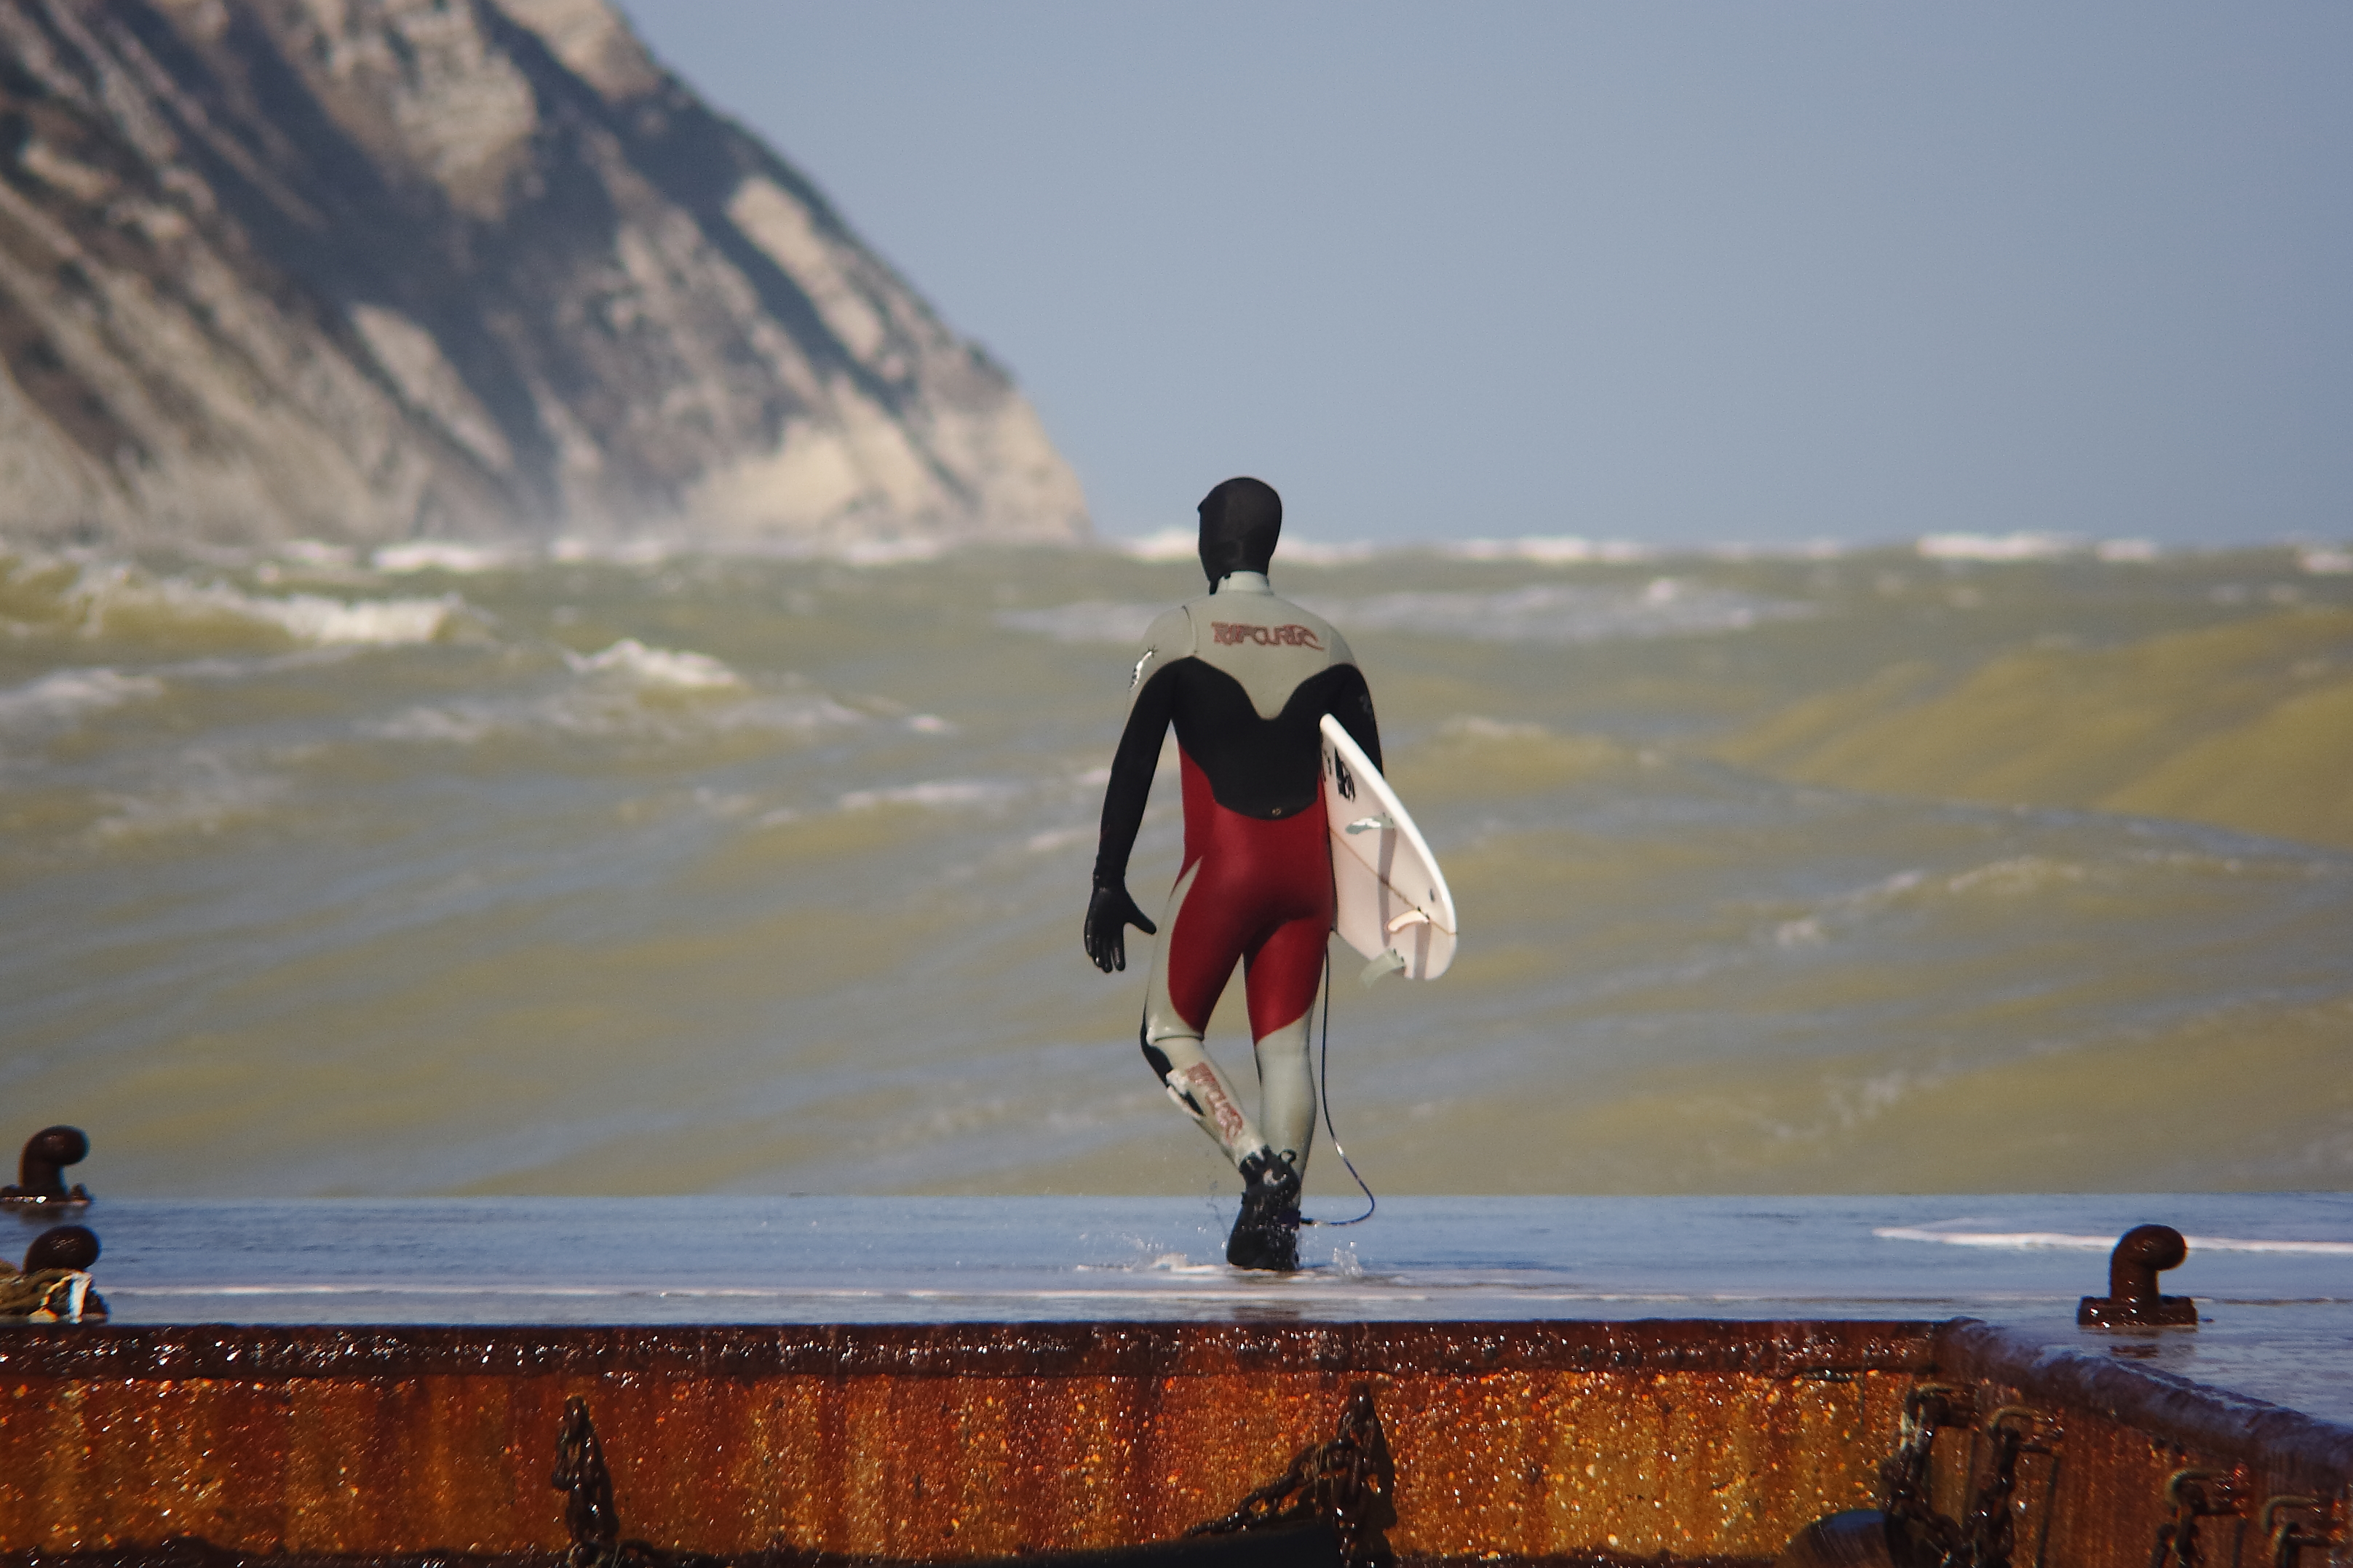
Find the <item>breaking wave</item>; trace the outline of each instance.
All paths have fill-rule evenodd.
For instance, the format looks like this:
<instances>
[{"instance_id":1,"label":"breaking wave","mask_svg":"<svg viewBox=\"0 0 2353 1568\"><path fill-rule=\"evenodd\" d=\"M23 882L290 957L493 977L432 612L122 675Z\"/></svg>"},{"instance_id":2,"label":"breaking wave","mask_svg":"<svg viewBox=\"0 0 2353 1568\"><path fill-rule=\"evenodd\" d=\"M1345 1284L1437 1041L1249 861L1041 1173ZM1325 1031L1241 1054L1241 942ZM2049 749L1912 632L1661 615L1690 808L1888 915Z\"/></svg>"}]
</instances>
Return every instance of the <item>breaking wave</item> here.
<instances>
[{"instance_id":1,"label":"breaking wave","mask_svg":"<svg viewBox=\"0 0 2353 1568\"><path fill-rule=\"evenodd\" d=\"M1092 599L1046 609L999 612L995 623L1007 629L1029 632L1069 644L1103 643L1125 647L1139 643L1154 619L1168 606Z\"/></svg>"},{"instance_id":2,"label":"breaking wave","mask_svg":"<svg viewBox=\"0 0 2353 1568\"><path fill-rule=\"evenodd\" d=\"M739 689L744 686L743 679L721 661L701 653L650 647L635 638L625 638L593 655L565 654L567 663L578 673L618 676L649 686L695 691Z\"/></svg>"},{"instance_id":3,"label":"breaking wave","mask_svg":"<svg viewBox=\"0 0 2353 1568\"><path fill-rule=\"evenodd\" d=\"M578 684L533 696L414 705L388 718L359 722L354 732L370 739L467 747L497 737L526 738L533 735L675 742L752 732L804 736L867 724L867 716L819 693L751 695L737 682L716 687L657 683L620 689ZM744 693L740 700L686 708L656 700L666 693Z\"/></svg>"},{"instance_id":4,"label":"breaking wave","mask_svg":"<svg viewBox=\"0 0 2353 1568\"><path fill-rule=\"evenodd\" d=\"M849 792L841 796L838 804L843 810L859 811L893 805L907 805L934 810L970 809L999 805L1018 798L1024 791L1022 784L1002 780L960 778L928 781L907 785Z\"/></svg>"},{"instance_id":5,"label":"breaking wave","mask_svg":"<svg viewBox=\"0 0 2353 1568\"><path fill-rule=\"evenodd\" d=\"M62 562L8 560L0 579L0 613L32 634L69 635L155 644L231 641L284 641L299 646L397 647L441 640L461 624L467 606L459 595L344 600L305 592L280 595L251 593L222 581L152 574L137 566L119 563L70 566Z\"/></svg>"},{"instance_id":6,"label":"breaking wave","mask_svg":"<svg viewBox=\"0 0 2353 1568\"><path fill-rule=\"evenodd\" d=\"M1662 575L1640 589L1552 584L1496 593L1406 592L1314 605L1344 631L1376 630L1484 642L1574 644L1743 631L1771 623L1807 618L1818 612L1806 604L1768 599L1743 592Z\"/></svg>"},{"instance_id":7,"label":"breaking wave","mask_svg":"<svg viewBox=\"0 0 2353 1568\"><path fill-rule=\"evenodd\" d=\"M58 669L14 689L0 691L0 729L71 725L85 714L162 696L165 687L161 680L147 675L124 675L108 667Z\"/></svg>"},{"instance_id":8,"label":"breaking wave","mask_svg":"<svg viewBox=\"0 0 2353 1568\"><path fill-rule=\"evenodd\" d=\"M527 558L513 551L498 547L432 541L420 541L383 547L374 552L370 562L376 571L397 575L433 570L458 574L478 574L520 564Z\"/></svg>"},{"instance_id":9,"label":"breaking wave","mask_svg":"<svg viewBox=\"0 0 2353 1568\"><path fill-rule=\"evenodd\" d=\"M291 795L292 783L282 775L245 766L220 750L200 745L174 754L161 773L139 789L104 792L98 797L103 812L90 826L88 837L94 842L118 847L132 841L216 835L228 827L266 816Z\"/></svg>"}]
</instances>

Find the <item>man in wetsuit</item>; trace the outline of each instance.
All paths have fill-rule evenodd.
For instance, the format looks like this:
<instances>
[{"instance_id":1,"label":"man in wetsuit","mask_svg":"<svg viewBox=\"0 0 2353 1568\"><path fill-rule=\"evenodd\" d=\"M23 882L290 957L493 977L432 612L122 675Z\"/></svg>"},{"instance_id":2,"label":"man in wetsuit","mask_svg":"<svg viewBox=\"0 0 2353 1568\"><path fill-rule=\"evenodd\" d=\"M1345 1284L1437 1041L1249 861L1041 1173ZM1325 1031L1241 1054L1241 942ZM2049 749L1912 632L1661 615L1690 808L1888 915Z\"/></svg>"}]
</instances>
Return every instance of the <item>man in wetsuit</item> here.
<instances>
[{"instance_id":1,"label":"man in wetsuit","mask_svg":"<svg viewBox=\"0 0 2353 1568\"><path fill-rule=\"evenodd\" d=\"M1089 955L1104 973L1125 968L1124 927L1159 934L1125 889L1125 872L1167 726L1176 726L1185 823L1184 863L1163 915L1169 928L1154 957L1141 1035L1144 1054L1171 1096L1234 1162L1247 1185L1226 1255L1237 1268L1295 1269L1300 1191L1314 1121L1308 1020L1323 976L1335 906L1321 785L1321 717L1335 714L1377 767L1381 754L1369 690L1345 641L1326 621L1274 595L1266 575L1281 527L1280 497L1262 481L1240 477L1218 485L1199 505L1199 554L1210 592L1155 619L1133 669L1127 722L1110 773L1083 941ZM1238 959L1242 964L1260 1079L1260 1120L1253 1123L1203 1047L1204 1028Z\"/></svg>"}]
</instances>

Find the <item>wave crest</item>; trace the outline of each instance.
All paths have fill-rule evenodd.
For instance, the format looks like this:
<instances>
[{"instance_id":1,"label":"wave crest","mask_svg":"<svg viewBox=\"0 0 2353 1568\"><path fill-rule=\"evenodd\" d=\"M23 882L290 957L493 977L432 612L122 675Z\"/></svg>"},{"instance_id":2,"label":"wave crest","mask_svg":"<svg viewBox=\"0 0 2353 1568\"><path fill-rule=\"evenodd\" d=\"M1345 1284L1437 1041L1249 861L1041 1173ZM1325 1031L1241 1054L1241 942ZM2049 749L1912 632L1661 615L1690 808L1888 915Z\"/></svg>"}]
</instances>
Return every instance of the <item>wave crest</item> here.
<instances>
[{"instance_id":1,"label":"wave crest","mask_svg":"<svg viewBox=\"0 0 2353 1568\"><path fill-rule=\"evenodd\" d=\"M70 726L85 714L162 696L164 683L152 676L126 675L107 667L58 669L11 690L0 691L0 729L53 725Z\"/></svg>"},{"instance_id":2,"label":"wave crest","mask_svg":"<svg viewBox=\"0 0 2353 1568\"><path fill-rule=\"evenodd\" d=\"M721 660L701 653L651 647L628 637L590 656L565 651L565 657L571 668L580 674L617 676L645 686L697 691L742 689L745 684L742 678Z\"/></svg>"},{"instance_id":3,"label":"wave crest","mask_svg":"<svg viewBox=\"0 0 2353 1568\"><path fill-rule=\"evenodd\" d=\"M439 640L458 626L468 607L459 595L344 600L305 592L281 595L251 593L223 581L157 574L120 562L73 566L66 563L21 559L8 562L0 575L0 612L34 632L163 644L199 641L282 641L308 647L389 647L419 645Z\"/></svg>"}]
</instances>

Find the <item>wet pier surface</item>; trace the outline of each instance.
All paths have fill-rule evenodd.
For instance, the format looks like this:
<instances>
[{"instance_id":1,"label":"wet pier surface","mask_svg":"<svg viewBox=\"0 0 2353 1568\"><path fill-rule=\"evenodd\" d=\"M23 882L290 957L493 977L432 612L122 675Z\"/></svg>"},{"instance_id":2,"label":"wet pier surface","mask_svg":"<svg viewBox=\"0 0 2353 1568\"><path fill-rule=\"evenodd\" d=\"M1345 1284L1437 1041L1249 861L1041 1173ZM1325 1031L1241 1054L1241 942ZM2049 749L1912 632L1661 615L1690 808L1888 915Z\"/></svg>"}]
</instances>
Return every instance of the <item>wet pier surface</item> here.
<instances>
[{"instance_id":1,"label":"wet pier surface","mask_svg":"<svg viewBox=\"0 0 2353 1568\"><path fill-rule=\"evenodd\" d=\"M2353 1425L2353 1194L1841 1198L1394 1198L1366 1226L1306 1231L1300 1276L1241 1275L1219 1260L1232 1199L826 1197L222 1202L100 1201L78 1215L103 1238L96 1276L118 1324L618 1325L1155 1321L1299 1323L1655 1319L1991 1321L2060 1348L2129 1363ZM2150 1220L2173 1225L2191 1237L2189 1262L2164 1277L2167 1290L2199 1300L2198 1330L2082 1331L2073 1324L2078 1298L2105 1292L2106 1247L2126 1227Z\"/></svg>"}]
</instances>

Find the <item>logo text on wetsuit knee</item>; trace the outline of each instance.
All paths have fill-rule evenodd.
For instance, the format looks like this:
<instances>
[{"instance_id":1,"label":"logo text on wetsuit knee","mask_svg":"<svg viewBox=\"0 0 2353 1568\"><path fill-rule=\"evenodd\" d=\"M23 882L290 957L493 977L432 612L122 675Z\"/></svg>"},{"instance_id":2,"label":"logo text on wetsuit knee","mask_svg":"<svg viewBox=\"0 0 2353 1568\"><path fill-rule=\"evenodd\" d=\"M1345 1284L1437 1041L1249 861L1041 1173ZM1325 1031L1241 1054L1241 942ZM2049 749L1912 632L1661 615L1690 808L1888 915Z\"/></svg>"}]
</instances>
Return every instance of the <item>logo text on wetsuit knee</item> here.
<instances>
[{"instance_id":1,"label":"logo text on wetsuit knee","mask_svg":"<svg viewBox=\"0 0 2353 1568\"><path fill-rule=\"evenodd\" d=\"M1271 627L1255 625L1217 622L1211 623L1216 644L1233 645L1248 642L1261 646L1300 647L1321 651L1324 647L1315 633L1304 626L1293 624Z\"/></svg>"}]
</instances>

